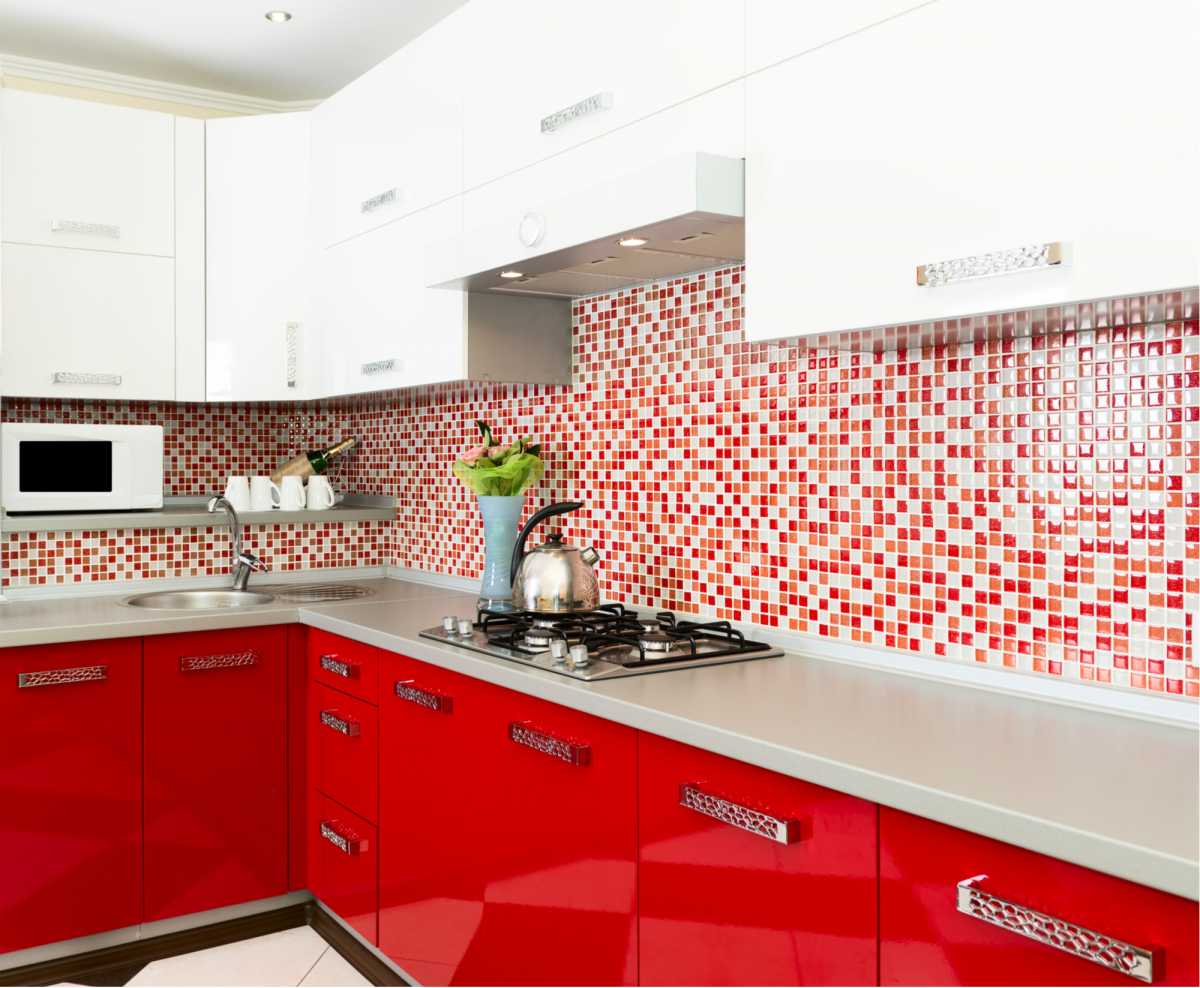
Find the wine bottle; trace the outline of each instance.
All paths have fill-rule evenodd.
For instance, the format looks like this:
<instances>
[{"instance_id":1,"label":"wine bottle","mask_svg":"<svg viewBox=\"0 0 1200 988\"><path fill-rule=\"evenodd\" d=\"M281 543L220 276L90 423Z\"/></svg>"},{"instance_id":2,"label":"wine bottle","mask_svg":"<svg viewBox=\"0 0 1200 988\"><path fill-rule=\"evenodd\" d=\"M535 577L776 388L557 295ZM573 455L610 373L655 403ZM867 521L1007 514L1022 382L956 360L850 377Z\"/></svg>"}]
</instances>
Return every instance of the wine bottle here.
<instances>
[{"instance_id":1,"label":"wine bottle","mask_svg":"<svg viewBox=\"0 0 1200 988\"><path fill-rule=\"evenodd\" d=\"M271 478L274 483L279 484L282 477L295 475L304 478L324 473L332 462L357 446L357 437L348 437L323 450L312 450L298 455L289 460L272 473Z\"/></svg>"}]
</instances>

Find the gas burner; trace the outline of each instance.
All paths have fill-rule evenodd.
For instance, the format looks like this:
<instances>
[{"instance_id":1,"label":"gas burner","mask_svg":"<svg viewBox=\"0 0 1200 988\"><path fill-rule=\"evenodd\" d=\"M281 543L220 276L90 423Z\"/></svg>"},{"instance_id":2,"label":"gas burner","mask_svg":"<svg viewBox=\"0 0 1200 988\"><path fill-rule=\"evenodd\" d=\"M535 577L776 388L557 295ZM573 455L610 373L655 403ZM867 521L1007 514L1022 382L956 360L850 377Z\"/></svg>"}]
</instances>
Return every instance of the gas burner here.
<instances>
[{"instance_id":1,"label":"gas burner","mask_svg":"<svg viewBox=\"0 0 1200 988\"><path fill-rule=\"evenodd\" d=\"M645 652L656 653L662 653L670 651L679 644L678 637L661 630L655 625L652 629L644 630L637 638L637 643Z\"/></svg>"},{"instance_id":2,"label":"gas burner","mask_svg":"<svg viewBox=\"0 0 1200 988\"><path fill-rule=\"evenodd\" d=\"M558 627L556 621L549 619L539 619L533 621L531 627L525 632L523 640L526 647L535 650L544 650L549 649L552 640L564 640L563 632Z\"/></svg>"}]
</instances>

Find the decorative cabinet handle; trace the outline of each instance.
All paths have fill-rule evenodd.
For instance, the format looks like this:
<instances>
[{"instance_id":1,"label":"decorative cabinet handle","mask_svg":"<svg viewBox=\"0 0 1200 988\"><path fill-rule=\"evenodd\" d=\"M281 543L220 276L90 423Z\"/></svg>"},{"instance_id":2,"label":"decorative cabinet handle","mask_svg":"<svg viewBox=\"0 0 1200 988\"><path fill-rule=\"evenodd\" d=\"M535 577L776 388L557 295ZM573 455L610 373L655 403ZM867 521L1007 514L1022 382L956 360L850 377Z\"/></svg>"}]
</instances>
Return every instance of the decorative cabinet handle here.
<instances>
[{"instance_id":1,"label":"decorative cabinet handle","mask_svg":"<svg viewBox=\"0 0 1200 988\"><path fill-rule=\"evenodd\" d=\"M258 654L253 650L240 651L242 652L179 657L180 668L181 672L198 672L222 669L250 667L258 664L259 660Z\"/></svg>"},{"instance_id":2,"label":"decorative cabinet handle","mask_svg":"<svg viewBox=\"0 0 1200 988\"><path fill-rule=\"evenodd\" d=\"M510 722L509 729L510 741L573 765L583 767L590 764L591 756L591 745L559 737L534 727L530 721Z\"/></svg>"},{"instance_id":3,"label":"decorative cabinet handle","mask_svg":"<svg viewBox=\"0 0 1200 988\"><path fill-rule=\"evenodd\" d=\"M1050 242L972 255L919 265L916 269L916 282L918 286L937 287L958 282L1062 265L1064 257L1064 246L1062 242Z\"/></svg>"},{"instance_id":4,"label":"decorative cabinet handle","mask_svg":"<svg viewBox=\"0 0 1200 988\"><path fill-rule=\"evenodd\" d=\"M336 653L320 655L319 664L321 669L346 679L359 679L361 667L359 663L340 659Z\"/></svg>"},{"instance_id":5,"label":"decorative cabinet handle","mask_svg":"<svg viewBox=\"0 0 1200 988\"><path fill-rule=\"evenodd\" d=\"M81 234L102 236L114 239L119 239L121 235L121 229L119 225L64 219L51 220L50 228L51 232Z\"/></svg>"},{"instance_id":6,"label":"decorative cabinet handle","mask_svg":"<svg viewBox=\"0 0 1200 988\"><path fill-rule=\"evenodd\" d=\"M360 213L368 214L386 206L394 205L400 201L400 191L396 186L366 199L360 203Z\"/></svg>"},{"instance_id":7,"label":"decorative cabinet handle","mask_svg":"<svg viewBox=\"0 0 1200 988\"><path fill-rule=\"evenodd\" d=\"M978 884L986 880L988 875L977 875L957 883L957 911L964 914L1068 953L1145 983L1153 982L1156 950L1136 946L1073 924L1058 918L995 896L981 889Z\"/></svg>"},{"instance_id":8,"label":"decorative cabinet handle","mask_svg":"<svg viewBox=\"0 0 1200 988\"><path fill-rule=\"evenodd\" d=\"M74 384L120 386L123 379L121 374L82 372L56 371L52 373L52 384Z\"/></svg>"},{"instance_id":9,"label":"decorative cabinet handle","mask_svg":"<svg viewBox=\"0 0 1200 988\"><path fill-rule=\"evenodd\" d=\"M453 699L450 695L424 687L418 686L413 680L395 681L394 688L394 693L396 697L440 713L448 714L453 712Z\"/></svg>"},{"instance_id":10,"label":"decorative cabinet handle","mask_svg":"<svg viewBox=\"0 0 1200 988\"><path fill-rule=\"evenodd\" d=\"M398 371L401 367L401 362L396 358L384 358L382 359L366 362L361 365L360 371L363 376L370 376L389 372Z\"/></svg>"},{"instance_id":11,"label":"decorative cabinet handle","mask_svg":"<svg viewBox=\"0 0 1200 988\"><path fill-rule=\"evenodd\" d=\"M613 93L609 91L603 91L592 95L569 106L548 115L540 119L540 131L544 134L552 133L579 118L612 108L614 101Z\"/></svg>"},{"instance_id":12,"label":"decorative cabinet handle","mask_svg":"<svg viewBox=\"0 0 1200 988\"><path fill-rule=\"evenodd\" d=\"M88 666L19 673L17 677L18 689L74 684L88 682L103 681L107 679L107 665L94 665Z\"/></svg>"},{"instance_id":13,"label":"decorative cabinet handle","mask_svg":"<svg viewBox=\"0 0 1200 988\"><path fill-rule=\"evenodd\" d=\"M285 386L290 389L296 389L298 380L298 365L300 341L300 323L295 321L288 321L285 325Z\"/></svg>"},{"instance_id":14,"label":"decorative cabinet handle","mask_svg":"<svg viewBox=\"0 0 1200 988\"><path fill-rule=\"evenodd\" d=\"M679 801L681 806L721 822L781 844L791 844L801 840L803 835L800 821L790 818L781 818L704 790L698 784L684 784L680 786Z\"/></svg>"},{"instance_id":15,"label":"decorative cabinet handle","mask_svg":"<svg viewBox=\"0 0 1200 988\"><path fill-rule=\"evenodd\" d=\"M320 836L343 853L349 855L358 855L369 850L369 841L365 838L360 837L355 833L347 828L342 828L337 820L321 821L319 828Z\"/></svg>"},{"instance_id":16,"label":"decorative cabinet handle","mask_svg":"<svg viewBox=\"0 0 1200 988\"><path fill-rule=\"evenodd\" d=\"M347 737L356 737L360 735L360 724L358 720L335 710L321 710L319 716L319 723Z\"/></svg>"}]
</instances>

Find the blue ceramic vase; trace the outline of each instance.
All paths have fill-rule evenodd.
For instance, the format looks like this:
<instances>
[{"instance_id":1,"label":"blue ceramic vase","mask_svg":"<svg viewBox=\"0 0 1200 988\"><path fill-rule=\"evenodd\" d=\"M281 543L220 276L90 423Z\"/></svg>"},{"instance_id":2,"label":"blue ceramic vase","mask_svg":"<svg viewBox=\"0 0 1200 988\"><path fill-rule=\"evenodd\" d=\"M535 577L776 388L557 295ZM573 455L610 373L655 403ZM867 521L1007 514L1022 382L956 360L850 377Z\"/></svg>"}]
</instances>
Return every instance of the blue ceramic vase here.
<instances>
[{"instance_id":1,"label":"blue ceramic vase","mask_svg":"<svg viewBox=\"0 0 1200 988\"><path fill-rule=\"evenodd\" d=\"M511 563L518 533L518 528L525 502L525 494L510 496L477 495L484 528L485 556L479 603L480 607L503 610L512 609Z\"/></svg>"}]
</instances>

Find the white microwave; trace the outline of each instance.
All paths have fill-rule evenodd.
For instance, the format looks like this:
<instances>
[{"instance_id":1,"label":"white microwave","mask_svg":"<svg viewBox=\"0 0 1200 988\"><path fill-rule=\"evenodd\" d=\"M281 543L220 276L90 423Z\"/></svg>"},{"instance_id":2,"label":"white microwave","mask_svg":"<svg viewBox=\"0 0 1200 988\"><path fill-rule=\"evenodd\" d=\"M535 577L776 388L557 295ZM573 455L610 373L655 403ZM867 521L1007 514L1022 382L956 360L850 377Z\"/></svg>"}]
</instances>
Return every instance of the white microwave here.
<instances>
[{"instance_id":1,"label":"white microwave","mask_svg":"<svg viewBox=\"0 0 1200 988\"><path fill-rule=\"evenodd\" d=\"M34 423L0 423L0 481L4 509L8 512L99 511L161 508L163 504L163 430L161 426L121 425L69 425Z\"/></svg>"}]
</instances>

